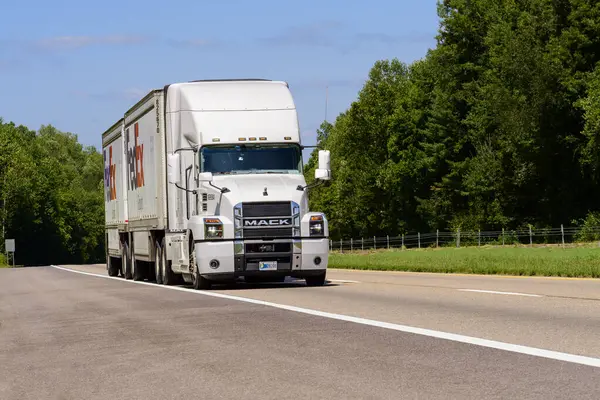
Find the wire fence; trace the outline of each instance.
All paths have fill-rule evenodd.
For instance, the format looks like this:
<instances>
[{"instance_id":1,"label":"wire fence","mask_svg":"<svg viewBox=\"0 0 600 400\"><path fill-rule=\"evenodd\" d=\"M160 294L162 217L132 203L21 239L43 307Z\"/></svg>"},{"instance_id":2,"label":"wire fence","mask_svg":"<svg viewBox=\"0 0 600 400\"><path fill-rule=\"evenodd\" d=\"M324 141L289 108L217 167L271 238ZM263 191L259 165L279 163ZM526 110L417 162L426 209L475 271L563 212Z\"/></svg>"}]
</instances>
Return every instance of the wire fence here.
<instances>
[{"instance_id":1,"label":"wire fence","mask_svg":"<svg viewBox=\"0 0 600 400\"><path fill-rule=\"evenodd\" d=\"M468 231L460 232L438 231L431 233L419 233L396 236L355 238L336 240L330 240L330 251L355 251L400 248L404 249L450 247L467 247L493 245L497 246L518 245L533 245L552 244L564 245L577 243L600 241L600 226L572 227L566 227L562 226L558 228L534 228L514 230L488 231Z\"/></svg>"}]
</instances>

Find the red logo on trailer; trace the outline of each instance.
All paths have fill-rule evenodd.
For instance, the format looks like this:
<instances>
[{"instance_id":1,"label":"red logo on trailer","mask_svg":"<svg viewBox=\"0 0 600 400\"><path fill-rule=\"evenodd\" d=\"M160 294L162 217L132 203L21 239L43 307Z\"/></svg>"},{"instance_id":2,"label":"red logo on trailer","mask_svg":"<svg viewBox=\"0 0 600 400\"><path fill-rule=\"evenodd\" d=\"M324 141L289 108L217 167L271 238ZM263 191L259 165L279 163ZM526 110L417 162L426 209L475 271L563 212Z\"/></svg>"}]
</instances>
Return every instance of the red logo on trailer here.
<instances>
[{"instance_id":1,"label":"red logo on trailer","mask_svg":"<svg viewBox=\"0 0 600 400\"><path fill-rule=\"evenodd\" d=\"M106 196L108 201L116 200L116 164L113 163L112 154L113 154L112 150L112 146L109 146L109 152L108 165L106 165L106 150L104 150L105 172L105 186L108 190Z\"/></svg>"},{"instance_id":2,"label":"red logo on trailer","mask_svg":"<svg viewBox=\"0 0 600 400\"><path fill-rule=\"evenodd\" d=\"M138 123L134 123L134 146L130 149L129 147L130 140L129 127L126 132L127 159L129 176L127 181L129 190L133 190L145 186L144 173L144 145L138 143L139 135L139 127Z\"/></svg>"},{"instance_id":3,"label":"red logo on trailer","mask_svg":"<svg viewBox=\"0 0 600 400\"><path fill-rule=\"evenodd\" d=\"M144 187L144 180L143 157L143 144L138 146L139 128L138 122L134 126L135 131L135 135L136 167L136 173L137 187Z\"/></svg>"}]
</instances>

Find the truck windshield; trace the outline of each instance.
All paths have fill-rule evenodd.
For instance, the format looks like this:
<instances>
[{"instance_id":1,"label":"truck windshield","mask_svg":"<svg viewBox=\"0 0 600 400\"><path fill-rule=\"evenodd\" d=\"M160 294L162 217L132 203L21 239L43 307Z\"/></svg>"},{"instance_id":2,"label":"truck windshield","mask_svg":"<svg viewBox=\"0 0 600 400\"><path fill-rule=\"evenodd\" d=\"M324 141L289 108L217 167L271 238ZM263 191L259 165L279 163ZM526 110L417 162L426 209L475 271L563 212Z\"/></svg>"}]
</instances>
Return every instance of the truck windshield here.
<instances>
[{"instance_id":1,"label":"truck windshield","mask_svg":"<svg viewBox=\"0 0 600 400\"><path fill-rule=\"evenodd\" d=\"M275 173L298 174L302 173L302 164L301 151L299 145L249 144L241 145L217 145L204 147L201 151L201 168L202 172L211 172L214 174L250 174Z\"/></svg>"}]
</instances>

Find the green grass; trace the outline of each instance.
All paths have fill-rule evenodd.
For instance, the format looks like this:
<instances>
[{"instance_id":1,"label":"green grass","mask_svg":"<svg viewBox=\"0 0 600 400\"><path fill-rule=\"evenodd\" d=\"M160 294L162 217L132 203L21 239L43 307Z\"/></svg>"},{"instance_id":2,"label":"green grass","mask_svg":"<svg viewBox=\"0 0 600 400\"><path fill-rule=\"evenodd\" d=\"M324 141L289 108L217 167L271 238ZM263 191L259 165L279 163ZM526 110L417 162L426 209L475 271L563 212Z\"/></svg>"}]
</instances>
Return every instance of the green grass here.
<instances>
[{"instance_id":1,"label":"green grass","mask_svg":"<svg viewBox=\"0 0 600 400\"><path fill-rule=\"evenodd\" d=\"M7 268L9 267L6 263L5 255L4 254L0 254L0 268Z\"/></svg>"},{"instance_id":2,"label":"green grass","mask_svg":"<svg viewBox=\"0 0 600 400\"><path fill-rule=\"evenodd\" d=\"M330 254L329 263L329 268L347 269L425 272L512 275L539 276L584 277L600 278L600 249L597 244L572 248L550 247L537 248L515 247L496 247L410 250L388 250L365 252L344 253L334 252Z\"/></svg>"}]
</instances>

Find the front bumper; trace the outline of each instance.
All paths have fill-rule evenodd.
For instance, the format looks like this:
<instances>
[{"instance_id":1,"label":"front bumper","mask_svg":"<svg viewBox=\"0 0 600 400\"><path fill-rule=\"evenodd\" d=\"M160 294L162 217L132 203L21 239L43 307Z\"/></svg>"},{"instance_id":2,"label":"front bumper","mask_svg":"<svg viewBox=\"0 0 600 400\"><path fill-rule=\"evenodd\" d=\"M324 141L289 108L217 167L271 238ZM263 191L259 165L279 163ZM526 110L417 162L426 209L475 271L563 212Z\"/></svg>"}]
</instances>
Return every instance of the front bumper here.
<instances>
[{"instance_id":1,"label":"front bumper","mask_svg":"<svg viewBox=\"0 0 600 400\"><path fill-rule=\"evenodd\" d=\"M328 238L312 239L277 240L196 241L196 256L200 274L207 279L227 279L248 276L277 277L288 276L300 278L322 274L327 268L329 249ZM276 269L266 270L260 268L262 262L275 262Z\"/></svg>"}]
</instances>

